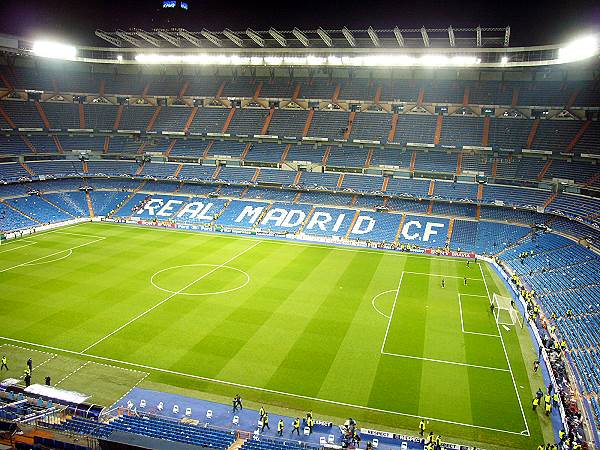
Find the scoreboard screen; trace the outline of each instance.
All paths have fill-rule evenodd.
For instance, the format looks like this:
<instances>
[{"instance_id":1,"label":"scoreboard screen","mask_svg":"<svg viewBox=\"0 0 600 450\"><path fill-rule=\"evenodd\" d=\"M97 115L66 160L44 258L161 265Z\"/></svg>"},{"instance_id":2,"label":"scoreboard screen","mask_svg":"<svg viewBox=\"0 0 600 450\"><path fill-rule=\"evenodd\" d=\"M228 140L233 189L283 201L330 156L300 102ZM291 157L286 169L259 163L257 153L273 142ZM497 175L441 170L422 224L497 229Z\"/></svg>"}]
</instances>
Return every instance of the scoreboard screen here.
<instances>
[{"instance_id":1,"label":"scoreboard screen","mask_svg":"<svg viewBox=\"0 0 600 450\"><path fill-rule=\"evenodd\" d=\"M164 0L163 3L163 8L175 8L177 2L174 0Z\"/></svg>"}]
</instances>

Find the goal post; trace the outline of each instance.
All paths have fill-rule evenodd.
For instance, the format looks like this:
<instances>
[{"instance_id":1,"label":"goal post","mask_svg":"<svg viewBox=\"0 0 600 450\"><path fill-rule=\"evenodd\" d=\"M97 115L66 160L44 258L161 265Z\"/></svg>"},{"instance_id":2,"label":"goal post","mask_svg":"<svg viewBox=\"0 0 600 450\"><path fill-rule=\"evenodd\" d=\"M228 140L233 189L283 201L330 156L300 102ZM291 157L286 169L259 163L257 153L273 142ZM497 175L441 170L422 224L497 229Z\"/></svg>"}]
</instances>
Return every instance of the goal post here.
<instances>
[{"instance_id":1,"label":"goal post","mask_svg":"<svg viewBox=\"0 0 600 450\"><path fill-rule=\"evenodd\" d=\"M512 298L508 297L504 297L494 293L491 302L491 307L493 304L493 312L496 322L500 325L512 326L517 325L522 328L524 325L524 319L518 310L514 307Z\"/></svg>"}]
</instances>

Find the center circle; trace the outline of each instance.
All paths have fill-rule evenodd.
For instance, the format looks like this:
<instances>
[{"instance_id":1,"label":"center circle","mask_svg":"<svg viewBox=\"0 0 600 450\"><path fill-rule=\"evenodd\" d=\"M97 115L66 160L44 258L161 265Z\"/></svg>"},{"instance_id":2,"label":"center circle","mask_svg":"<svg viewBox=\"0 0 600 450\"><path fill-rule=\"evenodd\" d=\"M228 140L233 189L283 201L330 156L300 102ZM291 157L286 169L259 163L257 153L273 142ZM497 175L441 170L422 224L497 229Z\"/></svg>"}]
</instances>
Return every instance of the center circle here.
<instances>
[{"instance_id":1,"label":"center circle","mask_svg":"<svg viewBox=\"0 0 600 450\"><path fill-rule=\"evenodd\" d=\"M152 275L150 282L154 287L164 292L176 295L189 296L200 296L217 295L229 293L236 291L244 287L250 282L250 278L249 274L242 270L231 266L199 263L199 264L178 265L159 270ZM197 284L201 285L210 279L211 276L223 279L222 272L229 272L227 282L232 281L234 286L206 292L180 292L186 285L193 289ZM165 279L173 278L178 276L181 277L176 283L182 285L178 290L170 289ZM206 268L202 271L192 271L189 269L197 267Z\"/></svg>"}]
</instances>

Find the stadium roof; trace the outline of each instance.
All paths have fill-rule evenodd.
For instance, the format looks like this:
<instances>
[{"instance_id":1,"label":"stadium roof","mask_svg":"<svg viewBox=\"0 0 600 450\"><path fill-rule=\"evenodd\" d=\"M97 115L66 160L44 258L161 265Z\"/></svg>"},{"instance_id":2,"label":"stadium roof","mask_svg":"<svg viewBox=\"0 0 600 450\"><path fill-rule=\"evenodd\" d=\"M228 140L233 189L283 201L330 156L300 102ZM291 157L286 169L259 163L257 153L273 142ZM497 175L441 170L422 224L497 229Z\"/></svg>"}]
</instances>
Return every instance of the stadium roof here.
<instances>
[{"instance_id":1,"label":"stadium roof","mask_svg":"<svg viewBox=\"0 0 600 450\"><path fill-rule=\"evenodd\" d=\"M401 29L397 27L390 29L375 29L369 26L365 29L329 29L301 30L297 28L290 30L278 30L274 28L264 31L256 31L249 28L244 31L234 31L227 29L220 31L211 31L204 29L200 31L190 31L182 28L174 29L158 29L147 31L138 29L110 31L97 30L96 35L116 47L122 48L131 47L142 47L169 48L291 48L315 49L382 48L451 48L508 47L510 39L510 27L483 28L479 26L475 28L425 28Z\"/></svg>"}]
</instances>

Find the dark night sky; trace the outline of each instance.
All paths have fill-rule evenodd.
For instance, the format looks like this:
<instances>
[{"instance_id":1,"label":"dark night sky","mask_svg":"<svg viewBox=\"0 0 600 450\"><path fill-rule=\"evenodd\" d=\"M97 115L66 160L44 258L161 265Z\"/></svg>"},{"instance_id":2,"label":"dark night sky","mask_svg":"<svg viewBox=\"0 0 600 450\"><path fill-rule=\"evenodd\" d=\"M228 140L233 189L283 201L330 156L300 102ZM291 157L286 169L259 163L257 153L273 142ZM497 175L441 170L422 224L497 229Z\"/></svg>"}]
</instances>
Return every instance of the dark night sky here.
<instances>
[{"instance_id":1,"label":"dark night sky","mask_svg":"<svg viewBox=\"0 0 600 450\"><path fill-rule=\"evenodd\" d=\"M396 25L402 28L418 27L477 26L512 26L511 46L557 43L568 39L573 35L600 29L600 0L526 1L459 1L345 0L269 0L256 2L251 0L188 0L190 8L185 19L169 26L199 30L204 27L210 30L221 30L227 27L236 30L245 30L248 26L257 30L270 28L290 29L296 26L302 29L314 29L321 25L324 29L339 28L345 25L349 28L391 28ZM53 1L31 0L3 0L0 18L0 32L31 38L50 36L80 45L105 43L96 39L93 33L96 28L112 31L116 29L166 27L158 8L161 0L71 0Z\"/></svg>"}]
</instances>

